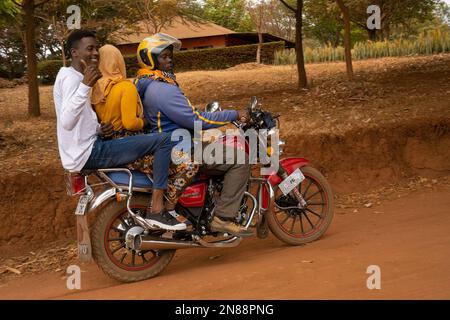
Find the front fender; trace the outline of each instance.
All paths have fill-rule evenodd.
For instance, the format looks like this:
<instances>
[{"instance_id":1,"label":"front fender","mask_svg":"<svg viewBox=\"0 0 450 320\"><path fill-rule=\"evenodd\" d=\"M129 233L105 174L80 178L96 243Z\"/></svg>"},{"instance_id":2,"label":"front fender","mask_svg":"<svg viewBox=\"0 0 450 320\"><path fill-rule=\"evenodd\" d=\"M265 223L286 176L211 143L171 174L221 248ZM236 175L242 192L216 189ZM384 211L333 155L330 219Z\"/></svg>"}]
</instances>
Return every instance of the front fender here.
<instances>
[{"instance_id":1,"label":"front fender","mask_svg":"<svg viewBox=\"0 0 450 320\"><path fill-rule=\"evenodd\" d=\"M288 175L297 169L307 165L310 162L304 158L295 157L291 157L280 160L280 164L286 171ZM273 173L264 177L274 188L280 183L284 180L275 172ZM263 186L262 203L262 208L267 210L269 203L269 191L266 186Z\"/></svg>"}]
</instances>

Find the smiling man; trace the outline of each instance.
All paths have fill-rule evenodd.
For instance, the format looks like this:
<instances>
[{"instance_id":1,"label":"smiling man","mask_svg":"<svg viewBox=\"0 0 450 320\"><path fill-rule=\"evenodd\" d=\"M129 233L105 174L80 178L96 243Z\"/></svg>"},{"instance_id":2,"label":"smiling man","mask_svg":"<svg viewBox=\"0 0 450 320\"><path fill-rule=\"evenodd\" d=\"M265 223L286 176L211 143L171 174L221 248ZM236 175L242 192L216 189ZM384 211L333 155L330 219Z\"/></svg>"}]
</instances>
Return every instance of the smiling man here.
<instances>
[{"instance_id":1,"label":"smiling man","mask_svg":"<svg viewBox=\"0 0 450 320\"><path fill-rule=\"evenodd\" d=\"M57 126L58 146L63 167L68 171L75 172L85 169L97 169L115 167L124 167L149 154L154 154L153 173L152 213L145 218L152 226L170 230L185 230L187 226L169 215L159 214L164 207L163 197L164 191L167 187L168 171L171 160L171 148L170 135L163 133L156 133L131 136L113 140L104 138L105 133L113 130L111 124L100 125L91 104L90 97L91 89L102 75L98 69L99 61L99 53L97 49L97 42L94 33L86 30L74 30L67 39L67 48L72 59L70 67L62 67L59 71L55 81L53 94L57 118Z\"/></svg>"}]
</instances>

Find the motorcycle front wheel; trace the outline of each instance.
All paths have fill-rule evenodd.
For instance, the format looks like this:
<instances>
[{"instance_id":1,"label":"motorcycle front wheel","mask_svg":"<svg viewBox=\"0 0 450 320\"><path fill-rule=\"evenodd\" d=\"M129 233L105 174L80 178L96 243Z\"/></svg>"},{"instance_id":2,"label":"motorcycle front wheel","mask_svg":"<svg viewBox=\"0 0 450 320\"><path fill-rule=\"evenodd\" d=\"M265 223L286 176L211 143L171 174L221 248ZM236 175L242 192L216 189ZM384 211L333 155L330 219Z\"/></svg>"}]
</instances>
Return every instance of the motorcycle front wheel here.
<instances>
[{"instance_id":1,"label":"motorcycle front wheel","mask_svg":"<svg viewBox=\"0 0 450 320\"><path fill-rule=\"evenodd\" d=\"M101 269L109 276L121 282L135 282L151 278L157 275L169 264L173 257L176 250L149 250L137 251L126 248L125 243L125 236L128 230L136 226L129 214L126 207L126 201L119 202L112 200L103 208L96 218L91 234L93 258ZM134 194L131 201L130 207L133 211L138 210L145 210L149 202L151 195Z\"/></svg>"},{"instance_id":2,"label":"motorcycle front wheel","mask_svg":"<svg viewBox=\"0 0 450 320\"><path fill-rule=\"evenodd\" d=\"M307 206L301 209L298 208L298 201L289 195L284 195L278 187L275 187L275 200L272 212L267 215L268 224L271 231L277 238L286 243L292 245L300 245L314 241L321 237L327 230L332 220L334 211L334 202L332 190L326 178L317 170L310 166L305 166L300 168L305 178L297 187L300 192L307 203Z\"/></svg>"}]
</instances>

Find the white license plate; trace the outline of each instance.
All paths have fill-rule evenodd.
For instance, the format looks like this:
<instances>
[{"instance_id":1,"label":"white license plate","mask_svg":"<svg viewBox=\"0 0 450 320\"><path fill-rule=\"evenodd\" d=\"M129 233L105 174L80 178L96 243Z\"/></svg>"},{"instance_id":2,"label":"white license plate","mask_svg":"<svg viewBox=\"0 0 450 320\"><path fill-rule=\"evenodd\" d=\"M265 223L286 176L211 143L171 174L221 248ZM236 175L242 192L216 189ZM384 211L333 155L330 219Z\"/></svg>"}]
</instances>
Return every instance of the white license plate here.
<instances>
[{"instance_id":1,"label":"white license plate","mask_svg":"<svg viewBox=\"0 0 450 320\"><path fill-rule=\"evenodd\" d=\"M279 184L279 187L285 196L286 195L288 194L302 182L305 178L303 174L299 168L293 172L284 180Z\"/></svg>"},{"instance_id":2,"label":"white license plate","mask_svg":"<svg viewBox=\"0 0 450 320\"><path fill-rule=\"evenodd\" d=\"M75 213L75 215L84 215L86 211L87 205L89 201L89 196L87 195L82 195L79 200Z\"/></svg>"}]
</instances>

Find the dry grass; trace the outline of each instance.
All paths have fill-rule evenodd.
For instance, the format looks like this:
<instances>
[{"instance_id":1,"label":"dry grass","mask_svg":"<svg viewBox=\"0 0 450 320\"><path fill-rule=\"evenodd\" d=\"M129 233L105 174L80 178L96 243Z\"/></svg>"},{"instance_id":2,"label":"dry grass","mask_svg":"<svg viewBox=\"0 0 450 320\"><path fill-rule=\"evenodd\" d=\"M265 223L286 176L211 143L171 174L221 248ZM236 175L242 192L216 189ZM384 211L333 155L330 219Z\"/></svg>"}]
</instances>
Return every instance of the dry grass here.
<instances>
[{"instance_id":1,"label":"dry grass","mask_svg":"<svg viewBox=\"0 0 450 320\"><path fill-rule=\"evenodd\" d=\"M388 40L375 42L370 41L360 42L356 43L352 50L352 56L354 60L359 60L372 58L426 55L444 53L450 52L450 30L442 28L423 32L415 39L407 38L408 39L401 38L389 41ZM344 47L341 46L335 47L328 45L323 47L313 49L309 47L305 48L304 55L306 63L345 61ZM275 57L275 65L296 64L296 56L295 49L287 49L282 51L276 52Z\"/></svg>"}]
</instances>

